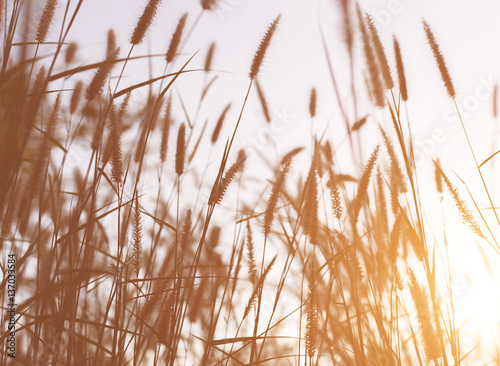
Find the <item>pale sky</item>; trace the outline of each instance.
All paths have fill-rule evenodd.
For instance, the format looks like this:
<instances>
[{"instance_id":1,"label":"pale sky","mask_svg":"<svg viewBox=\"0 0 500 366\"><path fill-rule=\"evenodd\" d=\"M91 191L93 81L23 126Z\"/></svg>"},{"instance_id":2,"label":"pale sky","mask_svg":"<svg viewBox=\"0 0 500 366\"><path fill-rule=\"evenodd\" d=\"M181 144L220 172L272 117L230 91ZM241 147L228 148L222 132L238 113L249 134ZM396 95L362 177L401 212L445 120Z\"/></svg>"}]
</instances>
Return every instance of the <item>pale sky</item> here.
<instances>
[{"instance_id":1,"label":"pale sky","mask_svg":"<svg viewBox=\"0 0 500 366\"><path fill-rule=\"evenodd\" d=\"M261 73L261 81L271 106L281 110L285 108L297 115L306 114L310 87L318 88L318 113L324 120L335 116L334 94L328 76L319 30L320 23L325 34L341 94L349 94L347 55L342 44L339 8L335 0L222 0L219 9L203 15L184 49L185 55L177 61L184 62L195 52L200 51L190 67L201 67L210 42L217 40L217 48L213 68L222 71L220 81L224 88L234 90L231 94L237 103L238 92L244 93L248 71L253 55L270 21L278 14L282 14L282 20ZM500 48L495 45L495 35L500 33L500 24L497 20L500 3L492 0L469 1L435 0L367 0L359 2L363 10L371 14L375 20L393 66L392 35L396 33L401 44L407 75L410 98L409 105L414 127L415 137L424 140L431 135L436 126L445 126L448 131L446 94L423 32L421 21L424 17L433 29L446 59L458 93L458 102L474 94L484 83L490 85L499 78L494 66L500 64ZM115 31L124 56L129 50L128 40L145 2L134 0L85 0L79 18L67 39L80 43L79 59L82 64L101 60L105 51L106 31L112 27ZM177 1L164 1L147 39L142 46L134 50L134 55L165 52L178 20L184 12L188 12L188 29L192 26L201 9L197 0ZM483 119L491 115L491 97L476 104L469 100L472 111L467 117ZM122 85L144 80L148 75L147 67L135 67L137 61L129 66ZM163 59L159 56L153 63L155 77L163 72ZM185 90L191 90L191 86L199 85L201 79L189 76L184 82ZM358 51L358 67L363 66L363 53ZM360 113L367 114L371 112L366 105L360 108ZM221 105L213 106L218 112L227 101L220 101ZM439 152L444 148L444 143L437 147ZM57 29L52 29L52 35L57 36ZM255 114L260 106L254 103ZM453 133L447 133L447 137L454 137ZM62 16L62 6L58 15Z\"/></svg>"}]
</instances>

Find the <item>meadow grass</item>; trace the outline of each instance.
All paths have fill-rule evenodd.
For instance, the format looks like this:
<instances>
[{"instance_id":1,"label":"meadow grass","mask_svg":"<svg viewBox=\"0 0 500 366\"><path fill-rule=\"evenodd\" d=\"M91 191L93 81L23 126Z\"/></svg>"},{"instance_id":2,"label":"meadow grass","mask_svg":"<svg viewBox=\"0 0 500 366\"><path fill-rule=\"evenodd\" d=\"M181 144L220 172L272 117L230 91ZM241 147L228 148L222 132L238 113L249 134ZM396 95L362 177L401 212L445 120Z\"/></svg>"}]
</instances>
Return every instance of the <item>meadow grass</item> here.
<instances>
[{"instance_id":1,"label":"meadow grass","mask_svg":"<svg viewBox=\"0 0 500 366\"><path fill-rule=\"evenodd\" d=\"M137 60L157 57L135 53L153 25L159 8L171 4L152 0L146 2L126 44L117 44L114 32L109 30L104 55L100 61L77 66L78 44L67 40L68 31L79 19L82 0L66 3L48 0L37 21L36 35L25 34L21 24L34 21L29 11L36 2L15 0L2 3L3 55L0 76L0 248L3 277L0 299L3 314L8 304L6 254L16 254L17 319L15 360L8 355L9 331L2 327L0 364L81 365L252 365L261 364L326 365L470 365L478 361L499 363L499 357L463 339L462 324L456 317L447 239L431 232L420 187L422 181L416 164L407 105L412 95L405 76L405 42L393 36L394 59L390 59L373 18L350 0L338 0L350 73L346 93L352 93L354 103L343 102L324 33L322 39L327 62L326 75L345 126L334 128L337 135L345 134L350 147L340 150L329 136L315 128L323 102L320 90L312 86L304 103L312 126L310 143L292 148L273 163L264 152L257 158L266 173L252 179L247 151L238 146L238 137L250 104L257 103L264 125L272 122L270 102L260 78L264 61L273 57L273 42L280 29L281 15L270 21L269 28L252 30L261 41L248 65L248 88L240 91L241 101L214 89L217 85L216 43L204 45L197 53L187 54L184 46L199 25L199 19L216 10L217 1L201 1L199 18L183 13L174 26L162 58L164 73L131 85L124 77ZM427 39L451 104L455 106L484 191L472 195L463 180L434 159L438 211L447 203L456 205L456 216L447 215L445 223L462 221L488 251L500 254L496 234L499 223L491 190L481 169L494 155L479 164L455 100L457 93L431 25L424 21L421 32ZM177 87L190 72L200 78L197 107L187 110ZM362 105L364 99L385 118L378 126ZM475 199L484 194L493 217L485 217ZM216 95L221 110L207 114L203 106ZM370 123L379 134L374 140L362 135ZM202 59L203 69L191 68L192 59ZM437 278L445 278L445 291L437 291ZM338 161L347 161L354 167L343 172ZM352 51L358 41L362 55ZM21 32L25 42L15 41Z\"/></svg>"}]
</instances>

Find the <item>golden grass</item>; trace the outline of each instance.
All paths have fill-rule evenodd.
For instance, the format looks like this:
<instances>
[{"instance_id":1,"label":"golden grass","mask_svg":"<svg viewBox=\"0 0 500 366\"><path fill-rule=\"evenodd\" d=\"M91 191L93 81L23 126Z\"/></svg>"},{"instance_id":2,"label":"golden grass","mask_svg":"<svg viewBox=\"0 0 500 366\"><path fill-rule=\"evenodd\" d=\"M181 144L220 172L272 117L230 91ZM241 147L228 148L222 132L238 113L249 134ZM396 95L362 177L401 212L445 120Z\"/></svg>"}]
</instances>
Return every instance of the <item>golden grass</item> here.
<instances>
[{"instance_id":1,"label":"golden grass","mask_svg":"<svg viewBox=\"0 0 500 366\"><path fill-rule=\"evenodd\" d=\"M459 320L452 276L451 230L460 230L460 219L472 232L471 253L474 239L498 254L496 205L481 169L495 154L479 166L464 124L463 129L489 204L490 216L458 175L473 203L466 202L451 170L435 158L433 173L416 165L407 104L408 90L403 57L405 44L392 37L399 90L395 87L383 40L373 18L347 0L338 0L350 78L348 87L337 81L325 42L328 75L337 104L331 104L324 84L305 91L301 119L311 132L303 146L288 146L287 154L275 148L282 135L271 135L269 145L252 156L240 144L240 124L273 129L273 95L264 96L263 59L273 56L272 41L282 17L274 18L249 64L248 87L239 101L237 91L218 88L218 77L225 73L215 55L215 42L201 46L199 55L184 47L200 25L199 19L224 3L200 0L198 17L187 30L188 13L181 16L164 52L131 57L150 31L161 1L148 1L131 34L128 57L119 59L119 38L112 29L103 35L103 62L75 66L86 50L65 39L74 21L78 23L80 7L68 7L61 19L56 1L47 0L33 39L12 47L19 17L25 16L16 0L6 16L3 65L0 76L0 248L3 277L0 300L5 314L9 298L6 262L7 254L16 254L16 361L20 364L87 365L249 365L265 364L322 365L464 365L497 362L498 358L467 340L467 320ZM430 25L424 21L424 31L449 96L454 100L457 94ZM161 62L166 71L134 84L129 81L130 64L141 61ZM325 112L334 110L345 120L345 130L338 129L336 122L326 124ZM182 87L185 75L193 76L188 101ZM247 107L262 109L263 118L252 119ZM0 364L10 364L7 347L0 350ZM446 210L448 200L459 210L456 218ZM442 212L442 227L434 228L435 212ZM353 51L358 40L364 51L364 61ZM11 334L4 329L0 334L4 346ZM49 43L53 29L60 29L54 44ZM421 193L435 178L436 189ZM429 206L426 195L441 198ZM257 99L248 98L255 84ZM493 116L497 115L495 87ZM366 68L367 90L362 87ZM365 146L375 146L368 156ZM258 41L258 30L250 30Z\"/></svg>"},{"instance_id":2,"label":"golden grass","mask_svg":"<svg viewBox=\"0 0 500 366\"><path fill-rule=\"evenodd\" d=\"M279 16L273 20L268 29L259 46L257 51L254 56L251 66L250 74L249 75L251 79L255 79L258 75L263 62L264 58L269 47L274 34L276 31L280 20L280 16Z\"/></svg>"}]
</instances>

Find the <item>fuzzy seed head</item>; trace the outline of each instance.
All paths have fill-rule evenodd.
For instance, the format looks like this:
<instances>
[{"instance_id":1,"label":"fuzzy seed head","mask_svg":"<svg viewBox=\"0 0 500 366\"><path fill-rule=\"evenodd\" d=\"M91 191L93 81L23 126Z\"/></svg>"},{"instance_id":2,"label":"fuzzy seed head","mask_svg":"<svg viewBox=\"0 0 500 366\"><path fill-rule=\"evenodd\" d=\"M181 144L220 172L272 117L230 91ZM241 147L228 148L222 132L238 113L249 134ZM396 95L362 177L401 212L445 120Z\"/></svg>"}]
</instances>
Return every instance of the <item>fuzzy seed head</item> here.
<instances>
[{"instance_id":1,"label":"fuzzy seed head","mask_svg":"<svg viewBox=\"0 0 500 366\"><path fill-rule=\"evenodd\" d=\"M314 88L312 88L310 96L309 110L310 114L311 117L315 117L316 113L317 95L316 89Z\"/></svg>"},{"instance_id":2,"label":"fuzzy seed head","mask_svg":"<svg viewBox=\"0 0 500 366\"><path fill-rule=\"evenodd\" d=\"M448 94L451 98L455 98L456 92L450 75L443 56L440 50L439 46L431 29L427 22L424 20L423 22L424 28L428 42L430 46L439 69L441 76L447 90Z\"/></svg>"},{"instance_id":3,"label":"fuzzy seed head","mask_svg":"<svg viewBox=\"0 0 500 366\"><path fill-rule=\"evenodd\" d=\"M357 13L359 25L361 31L366 62L368 70L369 78L369 85L371 89L371 92L375 100L375 104L379 107L383 107L385 103L385 97L383 85L380 76L379 68L377 64L372 46L368 32L365 25L364 19L358 4L357 7Z\"/></svg>"},{"instance_id":4,"label":"fuzzy seed head","mask_svg":"<svg viewBox=\"0 0 500 366\"><path fill-rule=\"evenodd\" d=\"M186 127L184 123L179 127L179 129L177 139L176 164L175 162L176 175L180 176L182 175L184 171L185 159L185 148L186 150L185 141L185 131Z\"/></svg>"},{"instance_id":5,"label":"fuzzy seed head","mask_svg":"<svg viewBox=\"0 0 500 366\"><path fill-rule=\"evenodd\" d=\"M212 63L215 50L216 43L214 42L213 42L210 47L207 53L207 56L206 56L204 68L205 72L206 72L210 71Z\"/></svg>"},{"instance_id":6,"label":"fuzzy seed head","mask_svg":"<svg viewBox=\"0 0 500 366\"><path fill-rule=\"evenodd\" d=\"M41 43L45 41L49 29L55 13L55 9L57 5L57 0L47 0L46 4L41 17L37 30L35 39Z\"/></svg>"},{"instance_id":7,"label":"fuzzy seed head","mask_svg":"<svg viewBox=\"0 0 500 366\"><path fill-rule=\"evenodd\" d=\"M108 58L112 57L113 54L117 47L116 42L116 38L115 33L113 29L111 29L108 31L107 42L107 46L106 57Z\"/></svg>"},{"instance_id":8,"label":"fuzzy seed head","mask_svg":"<svg viewBox=\"0 0 500 366\"><path fill-rule=\"evenodd\" d=\"M72 42L68 47L67 46L65 57L65 61L67 64L72 63L75 57L78 47L77 43Z\"/></svg>"},{"instance_id":9,"label":"fuzzy seed head","mask_svg":"<svg viewBox=\"0 0 500 366\"><path fill-rule=\"evenodd\" d=\"M359 182L358 188L355 199L354 204L354 220L357 221L359 213L367 195L369 181L377 159L379 151L379 146L377 145L365 166L364 171Z\"/></svg>"},{"instance_id":10,"label":"fuzzy seed head","mask_svg":"<svg viewBox=\"0 0 500 366\"><path fill-rule=\"evenodd\" d=\"M216 8L218 4L217 5L217 0L201 0L200 2L203 9L204 10L212 10Z\"/></svg>"},{"instance_id":11,"label":"fuzzy seed head","mask_svg":"<svg viewBox=\"0 0 500 366\"><path fill-rule=\"evenodd\" d=\"M398 77L400 94L403 101L408 101L408 95L406 79L403 61L402 58L399 43L396 37L394 35L394 49L396 61L396 65Z\"/></svg>"},{"instance_id":12,"label":"fuzzy seed head","mask_svg":"<svg viewBox=\"0 0 500 366\"><path fill-rule=\"evenodd\" d=\"M168 63L172 62L175 57L177 53L177 51L181 41L183 30L185 26L187 18L187 13L185 13L180 19L171 40L168 50L166 54L166 60Z\"/></svg>"},{"instance_id":13,"label":"fuzzy seed head","mask_svg":"<svg viewBox=\"0 0 500 366\"><path fill-rule=\"evenodd\" d=\"M173 123L172 114L172 106L171 97L169 97L166 108L165 115L163 122L162 131L162 138L160 148L160 159L163 164L166 160L168 144L169 135L170 127Z\"/></svg>"},{"instance_id":14,"label":"fuzzy seed head","mask_svg":"<svg viewBox=\"0 0 500 366\"><path fill-rule=\"evenodd\" d=\"M102 63L97 70L93 78L86 91L86 100L90 101L94 100L101 92L108 77L115 64L114 60L115 62L119 52L118 48L112 53L107 56L105 62Z\"/></svg>"},{"instance_id":15,"label":"fuzzy seed head","mask_svg":"<svg viewBox=\"0 0 500 366\"><path fill-rule=\"evenodd\" d=\"M70 103L70 113L72 114L77 110L82 93L83 89L83 83L82 81L78 81L73 91Z\"/></svg>"},{"instance_id":16,"label":"fuzzy seed head","mask_svg":"<svg viewBox=\"0 0 500 366\"><path fill-rule=\"evenodd\" d=\"M272 38L276 30L280 20L281 15L273 20L261 42L257 51L254 56L252 63L251 68L249 75L251 79L256 79L260 70L262 64L266 53L269 46Z\"/></svg>"},{"instance_id":17,"label":"fuzzy seed head","mask_svg":"<svg viewBox=\"0 0 500 366\"><path fill-rule=\"evenodd\" d=\"M409 285L412 298L417 311L417 315L420 325L427 358L430 360L436 359L440 356L439 341L433 326L428 298L425 290L422 285L421 286L411 269L409 271L410 282Z\"/></svg>"},{"instance_id":18,"label":"fuzzy seed head","mask_svg":"<svg viewBox=\"0 0 500 366\"><path fill-rule=\"evenodd\" d=\"M149 0L149 1L144 10L140 18L139 19L137 24L131 37L130 43L133 45L141 44L145 36L153 21L153 19L162 0Z\"/></svg>"},{"instance_id":19,"label":"fuzzy seed head","mask_svg":"<svg viewBox=\"0 0 500 366\"><path fill-rule=\"evenodd\" d=\"M267 102L264 93L258 80L255 80L256 82L257 91L260 103L262 107L263 113L267 123L271 122L271 119Z\"/></svg>"},{"instance_id":20,"label":"fuzzy seed head","mask_svg":"<svg viewBox=\"0 0 500 366\"><path fill-rule=\"evenodd\" d=\"M221 129L227 113L231 107L231 103L229 103L225 108L221 114L218 120L211 137L211 143L214 144L217 142Z\"/></svg>"},{"instance_id":21,"label":"fuzzy seed head","mask_svg":"<svg viewBox=\"0 0 500 366\"><path fill-rule=\"evenodd\" d=\"M273 220L280 193L283 191L285 184L285 179L287 174L290 169L291 163L292 162L291 158L284 160L280 169L275 179L272 189L271 194L268 200L267 207L265 211L264 218L264 233L266 237L270 234Z\"/></svg>"},{"instance_id":22,"label":"fuzzy seed head","mask_svg":"<svg viewBox=\"0 0 500 366\"><path fill-rule=\"evenodd\" d=\"M388 61L386 56L385 51L379 36L372 17L370 15L366 15L367 22L371 38L380 70L381 70L382 76L386 89L393 89L394 85L391 74Z\"/></svg>"},{"instance_id":23,"label":"fuzzy seed head","mask_svg":"<svg viewBox=\"0 0 500 366\"><path fill-rule=\"evenodd\" d=\"M236 161L227 171L221 181L217 183L216 189L212 190L212 193L209 199L209 205L219 204L222 200L230 184L237 173L243 170L246 159L246 155L243 149L239 151L238 157Z\"/></svg>"}]
</instances>

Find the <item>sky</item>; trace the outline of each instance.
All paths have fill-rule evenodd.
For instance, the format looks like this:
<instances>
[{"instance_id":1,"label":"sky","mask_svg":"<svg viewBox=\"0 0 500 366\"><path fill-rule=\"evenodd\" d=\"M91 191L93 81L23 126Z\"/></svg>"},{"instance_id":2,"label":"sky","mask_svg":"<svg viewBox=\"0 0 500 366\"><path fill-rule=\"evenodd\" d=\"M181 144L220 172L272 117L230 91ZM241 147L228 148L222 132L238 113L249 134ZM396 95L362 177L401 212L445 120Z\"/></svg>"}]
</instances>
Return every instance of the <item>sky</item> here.
<instances>
[{"instance_id":1,"label":"sky","mask_svg":"<svg viewBox=\"0 0 500 366\"><path fill-rule=\"evenodd\" d=\"M326 76L328 72L320 32L323 31L341 93L345 98L349 97L349 77L348 60L342 40L340 10L335 0L312 1L308 0L222 0L218 9L202 15L183 50L184 61L197 51L197 55L190 66L201 67L210 42L217 41L214 69L220 70L219 81L224 89L234 89L235 103L246 90L248 70L254 53L268 25L278 14L282 15L281 23L263 67L260 79L272 108L295 115L303 115L307 110L310 88L318 88L318 112L322 120L337 119L331 123L339 134L346 133L336 115L333 90ZM434 154L444 154L459 135L454 123L452 103L447 103L447 96L426 40L421 21L426 19L434 31L445 57L458 93L457 101L465 111L465 122L492 130L490 118L493 85L499 76L494 66L500 64L500 49L494 46L494 34L500 34L500 24L495 18L500 8L500 3L491 0L459 1L366 0L359 2L361 8L374 18L390 59L393 66L392 36L396 34L401 44L407 75L410 98L408 106L411 116L414 136L421 142L420 152L424 160ZM104 56L107 29L114 29L123 54L127 53L130 34L144 6L145 1L129 0L85 0L79 17L68 37L69 41L77 41L80 46L78 55L80 63L97 62ZM188 29L201 13L198 0L176 1L163 1L153 26L144 44L134 50L134 55L165 52L178 20L184 12L188 12ZM128 65L123 85L149 77L147 67ZM185 93L189 93L200 79L196 74L184 81ZM162 74L164 66L162 57L153 60L154 75ZM251 117L259 113L258 103L252 103L248 112ZM358 67L363 67L363 53L357 42ZM365 107L360 113L377 115L377 111ZM436 128L444 130L445 137L439 138L442 134ZM224 105L215 105L214 109L221 110ZM192 99L196 102L198 95Z\"/></svg>"}]
</instances>

